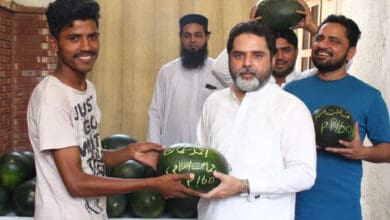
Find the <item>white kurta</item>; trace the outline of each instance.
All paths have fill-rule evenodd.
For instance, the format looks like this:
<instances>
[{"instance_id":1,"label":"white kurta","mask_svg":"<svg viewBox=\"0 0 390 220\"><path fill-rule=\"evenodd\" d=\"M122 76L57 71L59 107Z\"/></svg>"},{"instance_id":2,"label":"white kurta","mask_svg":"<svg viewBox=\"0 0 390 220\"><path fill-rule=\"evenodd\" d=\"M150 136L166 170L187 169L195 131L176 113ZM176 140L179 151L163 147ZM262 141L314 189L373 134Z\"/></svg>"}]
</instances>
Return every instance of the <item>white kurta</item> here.
<instances>
[{"instance_id":1,"label":"white kurta","mask_svg":"<svg viewBox=\"0 0 390 220\"><path fill-rule=\"evenodd\" d=\"M197 130L199 144L213 147L225 155L232 168L230 175L243 179L249 179L250 193L249 197L234 196L224 199L217 199L211 200L201 199L198 205L198 215L201 220L232 220L243 219L248 220L255 219L294 220L295 193L309 188L314 184L316 165L315 134L311 114L304 104L294 96L284 91L275 84L269 83L258 91L247 93L240 105L230 88L214 93L206 100Z\"/></svg>"},{"instance_id":2,"label":"white kurta","mask_svg":"<svg viewBox=\"0 0 390 220\"><path fill-rule=\"evenodd\" d=\"M211 72L211 67L214 59L208 58L203 67L190 70L183 68L181 63L181 59L177 58L163 66L159 71L153 97L149 111L148 140L154 142L164 145L169 145L181 142L196 143L196 130L197 124L204 101L213 92L223 88L223 87Z\"/></svg>"},{"instance_id":3,"label":"white kurta","mask_svg":"<svg viewBox=\"0 0 390 220\"><path fill-rule=\"evenodd\" d=\"M211 70L212 70L213 75L226 87L227 87L233 84L233 80L231 78L228 66L228 54L226 49L224 49L217 57L215 60ZM294 71L287 75L285 79L286 82L281 85L281 87L283 87L288 83L292 81L305 78L313 75L317 73L317 69L313 68L309 69L302 72ZM270 82L276 83L275 79L271 76Z\"/></svg>"}]
</instances>

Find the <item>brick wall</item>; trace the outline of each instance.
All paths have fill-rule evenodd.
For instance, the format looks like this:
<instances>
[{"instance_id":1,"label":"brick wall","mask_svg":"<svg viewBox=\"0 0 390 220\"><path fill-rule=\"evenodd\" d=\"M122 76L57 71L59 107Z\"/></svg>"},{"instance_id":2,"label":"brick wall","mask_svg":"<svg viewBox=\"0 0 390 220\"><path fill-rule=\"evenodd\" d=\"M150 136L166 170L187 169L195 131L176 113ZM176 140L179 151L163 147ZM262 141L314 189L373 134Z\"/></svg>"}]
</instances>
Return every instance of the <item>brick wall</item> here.
<instances>
[{"instance_id":1,"label":"brick wall","mask_svg":"<svg viewBox=\"0 0 390 220\"><path fill-rule=\"evenodd\" d=\"M33 89L43 76L47 75L55 63L55 59L48 47L48 32L46 20L44 14L45 8L38 8L24 7L11 2L7 2L0 0L0 154L7 151L14 150L30 150L31 147L28 138L26 118L26 110L29 97Z\"/></svg>"}]
</instances>

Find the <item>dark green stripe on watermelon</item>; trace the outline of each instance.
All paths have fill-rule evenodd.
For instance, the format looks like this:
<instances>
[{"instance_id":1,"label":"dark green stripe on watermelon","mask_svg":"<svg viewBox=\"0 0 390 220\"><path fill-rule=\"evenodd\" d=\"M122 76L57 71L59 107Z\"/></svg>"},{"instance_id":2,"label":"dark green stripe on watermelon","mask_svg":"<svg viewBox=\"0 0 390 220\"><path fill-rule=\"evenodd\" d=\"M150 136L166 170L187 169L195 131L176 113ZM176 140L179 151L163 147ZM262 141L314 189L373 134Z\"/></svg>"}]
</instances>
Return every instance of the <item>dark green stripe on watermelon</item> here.
<instances>
[{"instance_id":1,"label":"dark green stripe on watermelon","mask_svg":"<svg viewBox=\"0 0 390 220\"><path fill-rule=\"evenodd\" d=\"M195 173L195 179L182 182L187 187L200 192L207 192L218 185L221 182L212 175L215 170L227 174L229 170L227 161L223 155L214 149L206 147L195 147L193 144L185 144L177 145L177 144L172 147L165 149L160 155L157 168L157 174L160 175L175 173Z\"/></svg>"}]
</instances>

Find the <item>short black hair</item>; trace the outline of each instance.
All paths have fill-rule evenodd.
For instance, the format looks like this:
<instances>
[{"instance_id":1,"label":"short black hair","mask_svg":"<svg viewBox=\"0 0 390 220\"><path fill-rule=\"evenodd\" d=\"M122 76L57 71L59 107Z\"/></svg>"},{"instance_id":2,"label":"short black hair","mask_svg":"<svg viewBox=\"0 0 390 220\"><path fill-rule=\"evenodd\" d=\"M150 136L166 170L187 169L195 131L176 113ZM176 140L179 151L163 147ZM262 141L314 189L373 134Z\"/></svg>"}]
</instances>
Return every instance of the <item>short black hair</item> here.
<instances>
[{"instance_id":1,"label":"short black hair","mask_svg":"<svg viewBox=\"0 0 390 220\"><path fill-rule=\"evenodd\" d=\"M267 45L267 46L270 51L271 56L274 56L276 52L275 39L274 35L270 29L265 26L260 22L252 21L248 21L250 22L246 22L240 23L233 27L231 31L230 32L229 37L227 43L227 49L228 53L230 53L233 47L233 42L235 38L242 34L247 33L253 34L265 38Z\"/></svg>"},{"instance_id":2,"label":"short black hair","mask_svg":"<svg viewBox=\"0 0 390 220\"><path fill-rule=\"evenodd\" d=\"M298 40L297 36L293 30L287 28L285 29L277 29L273 30L275 37L275 39L279 38L283 38L284 39L288 42L293 45L296 50L298 46Z\"/></svg>"},{"instance_id":3,"label":"short black hair","mask_svg":"<svg viewBox=\"0 0 390 220\"><path fill-rule=\"evenodd\" d=\"M100 17L99 12L100 8L98 3L93 0L57 0L51 3L50 3L46 11L46 16L48 23L50 34L57 39L58 39L60 33L64 27L72 27L73 21L78 20L86 20L91 19L95 21L97 26L99 25L98 21Z\"/></svg>"},{"instance_id":4,"label":"short black hair","mask_svg":"<svg viewBox=\"0 0 390 220\"><path fill-rule=\"evenodd\" d=\"M345 27L346 31L347 39L348 37L350 47L356 47L357 43L360 38L361 34L361 32L358 26L353 20L342 15L329 15L321 24L318 30L320 30L322 26L326 24L327 23L337 23Z\"/></svg>"}]
</instances>

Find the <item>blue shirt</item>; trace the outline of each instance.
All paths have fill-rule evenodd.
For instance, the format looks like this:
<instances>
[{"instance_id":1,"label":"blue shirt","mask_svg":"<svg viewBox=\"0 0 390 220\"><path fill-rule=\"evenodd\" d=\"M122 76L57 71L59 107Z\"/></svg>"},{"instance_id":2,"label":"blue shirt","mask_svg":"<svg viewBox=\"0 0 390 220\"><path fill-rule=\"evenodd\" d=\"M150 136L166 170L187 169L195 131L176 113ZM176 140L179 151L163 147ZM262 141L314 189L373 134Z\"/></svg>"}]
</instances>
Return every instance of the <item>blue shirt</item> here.
<instances>
[{"instance_id":1,"label":"blue shirt","mask_svg":"<svg viewBox=\"0 0 390 220\"><path fill-rule=\"evenodd\" d=\"M285 88L285 90L295 95L305 103L311 112L326 105L338 105L348 110L359 125L359 130L362 141L366 135L374 145L380 143L390 143L390 127L388 110L385 103L378 90L365 83L353 76L348 75L341 79L332 81L328 81L322 80L315 75L311 77L289 83ZM296 220L358 220L362 219L360 203L362 171L362 163L358 160L352 160L321 150L317 150L317 178L314 186L309 190L301 192L297 194L296 208Z\"/></svg>"}]
</instances>

